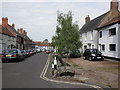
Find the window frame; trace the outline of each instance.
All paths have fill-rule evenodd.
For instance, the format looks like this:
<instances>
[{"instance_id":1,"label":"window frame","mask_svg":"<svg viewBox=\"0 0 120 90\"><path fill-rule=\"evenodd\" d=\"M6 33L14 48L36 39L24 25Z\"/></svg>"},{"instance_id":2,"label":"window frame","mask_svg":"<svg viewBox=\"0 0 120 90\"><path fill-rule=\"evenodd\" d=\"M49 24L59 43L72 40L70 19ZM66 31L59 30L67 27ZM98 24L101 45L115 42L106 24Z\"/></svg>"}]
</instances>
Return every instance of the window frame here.
<instances>
[{"instance_id":1,"label":"window frame","mask_svg":"<svg viewBox=\"0 0 120 90\"><path fill-rule=\"evenodd\" d=\"M109 45L109 51L116 51L116 44L109 44ZM113 47L112 49L110 45L115 45L114 48L113 50Z\"/></svg>"},{"instance_id":2,"label":"window frame","mask_svg":"<svg viewBox=\"0 0 120 90\"><path fill-rule=\"evenodd\" d=\"M101 47L101 51L105 51L105 44L102 44Z\"/></svg>"},{"instance_id":3,"label":"window frame","mask_svg":"<svg viewBox=\"0 0 120 90\"><path fill-rule=\"evenodd\" d=\"M109 29L109 36L115 36L116 34L116 27ZM112 31L114 30L114 32L115 30L114 35ZM112 33L111 34L111 32L112 32Z\"/></svg>"},{"instance_id":4,"label":"window frame","mask_svg":"<svg viewBox=\"0 0 120 90\"><path fill-rule=\"evenodd\" d=\"M99 34L99 38L102 38L102 31L100 31Z\"/></svg>"}]
</instances>

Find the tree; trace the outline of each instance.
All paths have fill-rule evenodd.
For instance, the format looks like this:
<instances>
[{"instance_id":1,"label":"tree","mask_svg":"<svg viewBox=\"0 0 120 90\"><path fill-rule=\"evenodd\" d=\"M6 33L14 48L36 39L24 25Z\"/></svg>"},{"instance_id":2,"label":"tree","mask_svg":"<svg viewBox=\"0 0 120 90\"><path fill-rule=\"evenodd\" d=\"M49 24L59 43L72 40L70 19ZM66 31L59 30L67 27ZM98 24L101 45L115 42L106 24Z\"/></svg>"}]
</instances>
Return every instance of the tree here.
<instances>
[{"instance_id":1,"label":"tree","mask_svg":"<svg viewBox=\"0 0 120 90\"><path fill-rule=\"evenodd\" d=\"M72 21L72 12L70 11L66 14L60 13L58 10L57 15L57 21L58 25L56 27L56 35L52 37L52 45L58 49L58 53L61 53L65 51L74 51L78 49L82 46L82 43L80 41L80 37L79 33L78 29L79 31L79 27L76 21L74 24Z\"/></svg>"},{"instance_id":2,"label":"tree","mask_svg":"<svg viewBox=\"0 0 120 90\"><path fill-rule=\"evenodd\" d=\"M46 39L42 42L48 42L48 39Z\"/></svg>"}]
</instances>

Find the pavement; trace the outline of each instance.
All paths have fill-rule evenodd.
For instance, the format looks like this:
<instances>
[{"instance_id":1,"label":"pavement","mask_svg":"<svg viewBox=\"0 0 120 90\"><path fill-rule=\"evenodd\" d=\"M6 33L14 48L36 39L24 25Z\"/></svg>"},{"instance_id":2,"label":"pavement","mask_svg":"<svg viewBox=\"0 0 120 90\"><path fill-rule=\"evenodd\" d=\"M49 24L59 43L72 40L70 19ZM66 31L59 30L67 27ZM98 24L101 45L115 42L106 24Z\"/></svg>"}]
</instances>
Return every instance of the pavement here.
<instances>
[{"instance_id":1,"label":"pavement","mask_svg":"<svg viewBox=\"0 0 120 90\"><path fill-rule=\"evenodd\" d=\"M2 66L2 88L90 88L89 86L73 84L60 82L58 81L56 82L53 80L54 81L46 80L40 77L41 74L46 66L46 63L48 59L48 54L42 53L38 53L28 58L23 61L19 62L13 62L3 63ZM94 90L96 90L95 88Z\"/></svg>"}]
</instances>

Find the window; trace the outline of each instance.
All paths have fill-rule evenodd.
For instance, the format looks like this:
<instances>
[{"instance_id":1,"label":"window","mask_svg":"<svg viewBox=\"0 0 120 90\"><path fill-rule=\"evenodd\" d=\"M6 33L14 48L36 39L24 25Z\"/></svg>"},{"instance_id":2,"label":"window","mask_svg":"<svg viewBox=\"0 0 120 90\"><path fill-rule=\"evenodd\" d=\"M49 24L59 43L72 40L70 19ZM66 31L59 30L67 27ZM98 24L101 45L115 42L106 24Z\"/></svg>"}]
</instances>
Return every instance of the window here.
<instances>
[{"instance_id":1,"label":"window","mask_svg":"<svg viewBox=\"0 0 120 90\"><path fill-rule=\"evenodd\" d=\"M116 28L111 28L113 29L109 29L109 35L111 36L112 35L116 35Z\"/></svg>"},{"instance_id":2,"label":"window","mask_svg":"<svg viewBox=\"0 0 120 90\"><path fill-rule=\"evenodd\" d=\"M2 34L0 32L0 40L2 40Z\"/></svg>"},{"instance_id":3,"label":"window","mask_svg":"<svg viewBox=\"0 0 120 90\"><path fill-rule=\"evenodd\" d=\"M101 39L102 37L102 31L100 31L99 36Z\"/></svg>"},{"instance_id":4,"label":"window","mask_svg":"<svg viewBox=\"0 0 120 90\"><path fill-rule=\"evenodd\" d=\"M91 31L91 40L93 40L93 31Z\"/></svg>"},{"instance_id":5,"label":"window","mask_svg":"<svg viewBox=\"0 0 120 90\"><path fill-rule=\"evenodd\" d=\"M103 52L104 50L105 52L105 45L100 46L103 48L101 48Z\"/></svg>"},{"instance_id":6,"label":"window","mask_svg":"<svg viewBox=\"0 0 120 90\"><path fill-rule=\"evenodd\" d=\"M87 48L86 44L84 47L84 50L88 49Z\"/></svg>"},{"instance_id":7,"label":"window","mask_svg":"<svg viewBox=\"0 0 120 90\"><path fill-rule=\"evenodd\" d=\"M87 33L85 33L85 42L87 39Z\"/></svg>"},{"instance_id":8,"label":"window","mask_svg":"<svg viewBox=\"0 0 120 90\"><path fill-rule=\"evenodd\" d=\"M12 37L12 41L14 42L14 37Z\"/></svg>"},{"instance_id":9,"label":"window","mask_svg":"<svg viewBox=\"0 0 120 90\"><path fill-rule=\"evenodd\" d=\"M116 44L109 44L109 50L112 51L116 51Z\"/></svg>"},{"instance_id":10,"label":"window","mask_svg":"<svg viewBox=\"0 0 120 90\"><path fill-rule=\"evenodd\" d=\"M11 37L9 35L8 37L8 41L11 41Z\"/></svg>"}]
</instances>

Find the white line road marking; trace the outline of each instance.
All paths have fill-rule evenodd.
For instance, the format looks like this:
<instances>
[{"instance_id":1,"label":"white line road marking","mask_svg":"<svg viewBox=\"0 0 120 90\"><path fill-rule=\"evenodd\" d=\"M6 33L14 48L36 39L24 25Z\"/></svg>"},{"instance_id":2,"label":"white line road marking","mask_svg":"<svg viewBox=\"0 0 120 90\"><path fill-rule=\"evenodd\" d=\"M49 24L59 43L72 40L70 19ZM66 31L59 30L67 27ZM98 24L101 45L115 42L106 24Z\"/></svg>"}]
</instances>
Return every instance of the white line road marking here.
<instances>
[{"instance_id":1,"label":"white line road marking","mask_svg":"<svg viewBox=\"0 0 120 90\"><path fill-rule=\"evenodd\" d=\"M76 84L74 85L78 84L76 85L81 85L90 87L95 88L98 90L104 90L104 89L98 86L89 84L81 83L71 82L63 81L59 81L51 79L49 79L46 77L45 76L46 73L49 65L50 63L50 56L49 54L47 61L43 70L41 74L40 73L40 78L42 78L44 80L58 83L62 83L71 84Z\"/></svg>"}]
</instances>

